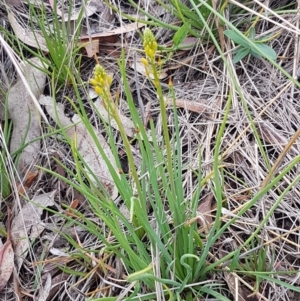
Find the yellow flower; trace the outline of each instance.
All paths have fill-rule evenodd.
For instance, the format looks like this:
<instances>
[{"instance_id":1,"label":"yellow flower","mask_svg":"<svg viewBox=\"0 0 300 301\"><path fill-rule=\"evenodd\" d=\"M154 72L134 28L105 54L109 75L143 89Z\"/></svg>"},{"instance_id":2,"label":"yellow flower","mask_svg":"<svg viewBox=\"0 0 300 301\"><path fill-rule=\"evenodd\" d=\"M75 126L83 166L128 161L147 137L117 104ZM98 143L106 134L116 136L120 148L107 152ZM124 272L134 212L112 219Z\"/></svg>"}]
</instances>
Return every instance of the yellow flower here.
<instances>
[{"instance_id":1,"label":"yellow flower","mask_svg":"<svg viewBox=\"0 0 300 301\"><path fill-rule=\"evenodd\" d=\"M146 58L141 58L141 61L144 66L147 67L149 66L149 64Z\"/></svg>"},{"instance_id":2,"label":"yellow flower","mask_svg":"<svg viewBox=\"0 0 300 301\"><path fill-rule=\"evenodd\" d=\"M90 84L94 86L95 91L98 95L103 96L104 93L109 94L110 86L112 82L112 77L107 74L105 70L101 65L97 64L94 69L93 79L92 77L90 80Z\"/></svg>"},{"instance_id":3,"label":"yellow flower","mask_svg":"<svg viewBox=\"0 0 300 301\"><path fill-rule=\"evenodd\" d=\"M99 86L95 86L94 88L96 93L99 95L102 95L103 93L103 89Z\"/></svg>"},{"instance_id":4,"label":"yellow flower","mask_svg":"<svg viewBox=\"0 0 300 301\"><path fill-rule=\"evenodd\" d=\"M97 86L98 82L94 79L92 79L94 78L90 79L90 84L94 85L92 86Z\"/></svg>"},{"instance_id":5,"label":"yellow flower","mask_svg":"<svg viewBox=\"0 0 300 301\"><path fill-rule=\"evenodd\" d=\"M109 87L110 87L110 86L112 82L112 77L109 75L107 75L106 81Z\"/></svg>"}]
</instances>

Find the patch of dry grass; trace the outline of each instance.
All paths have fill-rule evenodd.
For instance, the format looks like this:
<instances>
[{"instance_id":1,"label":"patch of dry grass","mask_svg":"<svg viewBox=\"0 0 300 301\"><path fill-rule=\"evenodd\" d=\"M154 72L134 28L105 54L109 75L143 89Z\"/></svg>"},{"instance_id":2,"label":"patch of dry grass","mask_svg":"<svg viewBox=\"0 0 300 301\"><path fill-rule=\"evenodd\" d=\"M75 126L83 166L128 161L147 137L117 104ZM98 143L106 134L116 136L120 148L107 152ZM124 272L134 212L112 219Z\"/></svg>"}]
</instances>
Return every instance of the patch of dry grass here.
<instances>
[{"instance_id":1,"label":"patch of dry grass","mask_svg":"<svg viewBox=\"0 0 300 301\"><path fill-rule=\"evenodd\" d=\"M193 47L187 50L179 50L165 63L166 54L161 53L163 64L161 68L167 74L161 80L166 98L168 98L168 81L172 78L177 102L185 100L185 105L177 109L182 156L182 182L185 202L189 201L199 184L197 174L201 172L204 181L199 199L199 211L196 220L199 224L198 232L205 245L209 232L215 221L217 202L216 190L220 189L223 202L222 226L233 218L259 194L266 185L287 168L300 152L299 137L293 136L299 132L300 122L299 87L284 75L282 71L265 59L247 58L233 66L232 61L233 44L227 39L224 45L224 51L228 65L224 63L204 28L201 33L206 39L198 39ZM126 276L134 271L126 270L126 264L114 254L108 255L104 252L105 244L98 233L105 232L112 245L116 244L116 239L90 205L85 196L67 183L41 170L35 183L25 191L29 200L39 194L56 190L55 201L56 205L45 211L41 219L45 230L33 241L23 264L14 274L15 283L10 282L0 294L0 300L16 300L15 291L25 300L85 300L89 297L96 299L104 296L126 298L134 289L134 283L125 282ZM297 181L289 191L284 191L300 175L298 163L262 195L251 208L226 229L210 247L206 262L213 264L240 248L236 258L230 258L208 273L202 284L210 281L223 285L216 289L218 293L232 300L251 300L247 296L257 289L253 300L298 300L298 293L275 283L277 279L299 288L299 247L300 185ZM105 68L113 74L112 95L118 99L118 106L121 113L131 118L130 111L117 61L121 48L126 51L127 79L139 114L147 121L147 116L153 119L157 141L163 141L160 110L154 85L145 75L136 71L133 62L142 56L142 40L137 30L126 34L116 41L100 45L100 52L97 57ZM293 77L297 77L299 58L299 22L296 12L298 8L296 1L269 1L269 9L287 10L281 16L285 21L270 15L257 19L256 30L258 36L266 33L279 34L269 44L278 54L277 64ZM43 133L50 134L42 140L42 151L36 164L78 183L72 148L58 135L52 135L54 129L43 124ZM95 113L89 101L91 93L86 82L79 89L88 116L92 124L108 139L113 139L125 171L128 164L119 132L114 130L108 135L103 121ZM257 1L243 3L254 13L247 13L232 3L226 11L225 17L244 33L255 20L257 12L264 13L262 4ZM6 95L9 84L15 81L12 64L1 47L0 71L1 95ZM180 25L180 19L163 9L154 1L148 3L141 1L139 5L160 20L172 25ZM66 104L66 114L71 117L75 110L64 97L68 96L77 104L77 96L72 87L65 87L57 92L49 85L44 92L56 97L57 102ZM20 204L25 204L24 198L18 196L16 184L19 180L15 174L11 197L1 200L1 209L5 216L6 204L13 208L15 216L21 209L16 200L20 198ZM221 187L216 187L213 177L216 146L220 129L224 123L225 127L220 142L219 176ZM173 31L168 28L153 28L160 45L165 45L172 40ZM80 73L85 82L91 77L95 59L83 57ZM140 168L143 155L135 142L131 145L140 178L148 176ZM167 108L169 131L175 136L176 129L173 105L169 104ZM111 2L124 13L134 15L138 13L130 4ZM207 300L213 296L204 293L200 296L193 292L195 297L191 299L183 293L180 300ZM151 299L168 300L168 296L163 296L163 285L157 281L156 296ZM116 27L127 20L115 12L113 25ZM41 291L49 285L48 298L43 299ZM150 293L145 285L139 292L142 297ZM228 116L225 108L231 94L232 100ZM149 220L155 225L155 215L149 210ZM244 244L260 226L258 233L249 243ZM1 5L0 18L6 16L6 8ZM13 35L7 22L0 25ZM166 215L171 222L170 208L165 206ZM249 271L268 272L260 277ZM120 196L115 202L121 207L124 200ZM194 103L200 111L194 112L190 107ZM61 169L58 161L68 168L70 172ZM13 167L8 163L8 170L13 174ZM124 215L130 215L127 208L122 211ZM30 52L24 51L24 57L30 56ZM232 66L233 74L229 73L228 66ZM22 14L18 11L17 16L22 20ZM201 171L198 170L201 157ZM49 124L56 126L52 119ZM159 176L159 185L163 185ZM279 199L279 205L273 207ZM152 261L158 263L158 257Z\"/></svg>"}]
</instances>

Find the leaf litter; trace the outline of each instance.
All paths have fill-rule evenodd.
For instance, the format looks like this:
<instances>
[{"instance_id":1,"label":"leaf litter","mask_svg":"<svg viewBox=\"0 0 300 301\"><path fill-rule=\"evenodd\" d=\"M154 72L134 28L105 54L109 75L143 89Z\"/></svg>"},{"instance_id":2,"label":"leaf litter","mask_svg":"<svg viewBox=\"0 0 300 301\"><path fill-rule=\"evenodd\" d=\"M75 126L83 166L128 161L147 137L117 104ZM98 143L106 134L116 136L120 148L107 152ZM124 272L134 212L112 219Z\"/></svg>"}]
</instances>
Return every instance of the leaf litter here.
<instances>
[{"instance_id":1,"label":"leaf litter","mask_svg":"<svg viewBox=\"0 0 300 301\"><path fill-rule=\"evenodd\" d=\"M185 187L187 191L192 191L197 184L193 181L192 172L199 166L198 157L202 157L203 177L211 174L216 135L223 118L227 92L231 83L224 71L223 65L214 48L197 43L196 47L179 53L181 57L177 57L173 69L167 67L167 73L171 72L177 83L175 87L180 126L182 134L181 141L186 150L183 154L183 161L187 167L184 176L186 178ZM299 89L295 87L287 89L284 94L278 94L288 81L267 62L250 58L241 65L236 65L237 79L255 121L258 131L271 164L274 164L296 129L300 128L299 120L300 108L298 99ZM235 215L257 190L268 175L262 156L258 153L258 147L243 106L240 96L234 91L232 107L228 119L224 136L222 140L221 152L226 154L223 158L224 169L226 172L224 190L227 209ZM268 257L277 256L274 265L297 270L300 264L297 254L299 248L297 224L299 223L299 203L300 187L297 183L274 212L264 230L268 233L270 244L268 251ZM223 236L222 250L226 254L234 248L227 238L233 235L241 242L260 225L261 217L270 209L280 190L291 182L298 171L294 170L284 178L280 184L245 214L244 220L240 219ZM141 89L141 98L149 105L147 114L157 123L157 134L160 138L159 125L159 113L156 97L152 87L149 83L146 89ZM266 280L260 287L260 296L271 296L272 300L296 300L298 296L279 291ZM285 57L294 57L295 40L291 32L277 39L276 52L280 53L282 46L285 50ZM199 213L205 216L210 211L208 223L214 220L214 202L211 197L202 196L203 205L199 204ZM232 293L224 292L226 296L233 298L242 288L233 277L224 278L216 276L219 283L226 284ZM276 173L280 172L299 152L299 144L297 140L283 159ZM132 80L128 67L129 80L133 95L136 91L136 86L145 87L146 80L141 72L138 81ZM294 74L296 64L281 56L280 62L290 74ZM170 42L173 34L167 30L162 30L157 33L161 45L168 38ZM139 42L132 38L130 47L126 48L128 57L133 57ZM276 278L299 285L299 278L281 274ZM83 294L90 292L89 287L96 281L90 278L83 287ZM79 295L60 290L68 300ZM104 55L99 48L101 61L110 61L112 57ZM208 184L205 188L209 196L214 192ZM167 18L163 10L154 12ZM172 108L168 112L170 121L172 119ZM245 300L249 294L240 293ZM262 21L260 25L264 28L267 22ZM293 19L287 16L287 20L294 23ZM244 278L253 286L250 278ZM64 113L59 117L64 121ZM69 278L70 284L76 282ZM243 194L246 189L250 193ZM181 63L187 58L187 63ZM82 271L79 265L77 270ZM264 300L269 297L260 297ZM118 47L116 41L114 47ZM262 112L267 107L266 111Z\"/></svg>"},{"instance_id":2,"label":"leaf litter","mask_svg":"<svg viewBox=\"0 0 300 301\"><path fill-rule=\"evenodd\" d=\"M30 248L31 242L38 238L44 229L45 225L41 219L43 211L48 207L53 207L55 204L54 199L55 191L49 193L41 194L33 198L32 202L33 203L29 202L23 206L18 214L13 218L11 228L11 238L13 242L17 265L19 270L20 270Z\"/></svg>"},{"instance_id":3,"label":"leaf litter","mask_svg":"<svg viewBox=\"0 0 300 301\"><path fill-rule=\"evenodd\" d=\"M7 208L8 215L7 220L7 238L5 243L4 243L0 249L0 293L7 284L12 274L14 267L14 251L12 246L11 231L11 212L9 208Z\"/></svg>"},{"instance_id":4,"label":"leaf litter","mask_svg":"<svg viewBox=\"0 0 300 301\"><path fill-rule=\"evenodd\" d=\"M74 114L71 121L65 116L63 104L57 103L56 105L51 97L42 96L40 99L40 103L45 106L48 113L55 122L65 128L66 128L66 132L70 139L74 141L76 149L80 154L82 158L91 169L93 173L100 181L113 199L117 197L118 193L117 188L115 185L106 163L102 157L95 142L82 122L82 121L78 115ZM104 137L95 129L94 130L97 136L98 140L105 152L105 153L115 170L117 169L113 155ZM97 185L97 180L91 176L92 181ZM88 175L89 171L87 171Z\"/></svg>"},{"instance_id":5,"label":"leaf litter","mask_svg":"<svg viewBox=\"0 0 300 301\"><path fill-rule=\"evenodd\" d=\"M21 153L18 161L17 170L20 175L24 175L24 171L26 170L35 163L40 151L40 140L35 140L41 136L41 127L40 120L41 118L36 106L28 92L28 87L26 87L20 78L17 83L10 89L8 96L8 112L14 126L11 138L10 147L11 152L14 153L21 150ZM34 58L25 64L24 72L32 93L38 99L43 92L46 80L46 74L37 68L43 68L44 66L38 58ZM22 148L27 142L31 142L23 149Z\"/></svg>"}]
</instances>

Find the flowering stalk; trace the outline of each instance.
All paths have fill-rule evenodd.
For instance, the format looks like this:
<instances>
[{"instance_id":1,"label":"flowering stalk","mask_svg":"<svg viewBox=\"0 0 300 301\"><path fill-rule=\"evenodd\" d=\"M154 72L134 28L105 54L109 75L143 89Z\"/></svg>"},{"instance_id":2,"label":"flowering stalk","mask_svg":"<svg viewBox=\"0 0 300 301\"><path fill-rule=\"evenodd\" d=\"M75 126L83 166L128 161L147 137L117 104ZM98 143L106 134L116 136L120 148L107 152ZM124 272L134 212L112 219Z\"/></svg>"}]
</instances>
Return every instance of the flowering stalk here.
<instances>
[{"instance_id":1,"label":"flowering stalk","mask_svg":"<svg viewBox=\"0 0 300 301\"><path fill-rule=\"evenodd\" d=\"M114 118L117 113L117 109L112 99L110 92L110 88L112 81L112 77L106 73L105 69L99 64L97 64L94 69L93 79L92 77L90 80L90 84L93 85L95 91L101 98L104 102L105 107Z\"/></svg>"},{"instance_id":2,"label":"flowering stalk","mask_svg":"<svg viewBox=\"0 0 300 301\"><path fill-rule=\"evenodd\" d=\"M106 108L116 122L123 141L127 156L129 165L136 187L138 191L138 195L142 196L140 184L137 172L134 164L133 155L131 150L130 143L126 134L119 114L118 109L112 98L110 91L110 87L112 82L111 76L107 74L105 70L101 65L97 64L95 67L93 76L90 80L90 84L94 87L95 92L100 96L104 103L105 108Z\"/></svg>"},{"instance_id":3,"label":"flowering stalk","mask_svg":"<svg viewBox=\"0 0 300 301\"><path fill-rule=\"evenodd\" d=\"M153 79L152 81L157 91L161 113L162 123L163 129L163 133L167 155L167 168L169 173L170 179L171 190L175 197L176 194L175 183L173 175L172 154L169 134L168 127L167 118L167 114L163 94L162 89L159 78L159 74L157 70L156 59L157 46L157 42L154 35L150 29L146 28L144 32L144 39L143 43L144 49L146 56L146 58L142 58L142 63L144 64L148 78L149 78L150 70L153 75Z\"/></svg>"}]
</instances>

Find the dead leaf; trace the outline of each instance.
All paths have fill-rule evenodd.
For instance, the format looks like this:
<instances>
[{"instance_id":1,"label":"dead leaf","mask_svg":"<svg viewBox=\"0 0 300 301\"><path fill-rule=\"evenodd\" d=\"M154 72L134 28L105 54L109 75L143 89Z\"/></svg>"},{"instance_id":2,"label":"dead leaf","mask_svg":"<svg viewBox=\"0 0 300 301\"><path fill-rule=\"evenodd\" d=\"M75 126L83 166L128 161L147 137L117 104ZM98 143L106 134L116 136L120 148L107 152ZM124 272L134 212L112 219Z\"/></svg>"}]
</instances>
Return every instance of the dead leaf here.
<instances>
[{"instance_id":1,"label":"dead leaf","mask_svg":"<svg viewBox=\"0 0 300 301\"><path fill-rule=\"evenodd\" d=\"M13 130L10 145L10 151L13 153L20 149L25 138L25 143L29 142L41 136L40 123L40 115L34 103L21 79L19 79L17 83L10 89L8 97L8 111L13 124ZM41 62L38 58L32 58L29 63L25 64L24 73L30 88L37 100L44 89L46 79L46 75L37 69L36 67L42 68L43 66ZM22 171L33 163L39 155L41 145L39 140L34 142L33 142L23 149L20 155L17 167L18 172L22 175Z\"/></svg>"},{"instance_id":2,"label":"dead leaf","mask_svg":"<svg viewBox=\"0 0 300 301\"><path fill-rule=\"evenodd\" d=\"M71 204L69 209L65 211L66 216L68 216L78 218L78 217L74 212L75 209L77 208L79 204L79 200L78 199L74 199Z\"/></svg>"},{"instance_id":3,"label":"dead leaf","mask_svg":"<svg viewBox=\"0 0 300 301\"><path fill-rule=\"evenodd\" d=\"M241 296L239 294L239 282L235 276L230 272L225 272L224 275L225 280L233 297L234 297L234 301L245 301L245 299Z\"/></svg>"},{"instance_id":4,"label":"dead leaf","mask_svg":"<svg viewBox=\"0 0 300 301\"><path fill-rule=\"evenodd\" d=\"M41 216L45 208L55 205L54 200L55 191L51 192L36 196L31 202L26 204L12 221L11 235L15 250L15 254L17 258L17 264L20 270L24 259L27 255L30 244L30 240L37 238L44 229L44 225L41 220Z\"/></svg>"},{"instance_id":5,"label":"dead leaf","mask_svg":"<svg viewBox=\"0 0 300 301\"><path fill-rule=\"evenodd\" d=\"M65 273L60 273L52 279L52 286L48 296L47 301L51 301L54 300L53 298L61 287L62 286L63 286L65 282L66 282L69 277L69 275Z\"/></svg>"},{"instance_id":6,"label":"dead leaf","mask_svg":"<svg viewBox=\"0 0 300 301\"><path fill-rule=\"evenodd\" d=\"M82 40L86 39L95 38L106 37L115 35L124 34L131 31L141 28L145 26L145 24L136 22L135 22L128 24L124 24L124 25L115 29L106 31L105 32L95 33L88 35L83 35L79 38Z\"/></svg>"},{"instance_id":7,"label":"dead leaf","mask_svg":"<svg viewBox=\"0 0 300 301\"><path fill-rule=\"evenodd\" d=\"M19 195L24 195L25 193L25 188L30 188L33 182L37 179L39 172L37 171L34 172L28 171L25 176L25 178L22 184L21 183L17 183L17 186Z\"/></svg>"},{"instance_id":8,"label":"dead leaf","mask_svg":"<svg viewBox=\"0 0 300 301\"><path fill-rule=\"evenodd\" d=\"M78 191L75 189L74 189L73 193L74 199L77 199L78 200L80 205L82 206L82 205L86 206L86 204L84 204L85 200L86 200L84 196Z\"/></svg>"},{"instance_id":9,"label":"dead leaf","mask_svg":"<svg viewBox=\"0 0 300 301\"><path fill-rule=\"evenodd\" d=\"M94 8L97 12L96 16L97 20L97 22L95 22L95 20L89 24L91 26L82 26L81 31L81 36L88 36L92 33L100 32L104 32L110 29L115 22L115 15L111 9L105 1L106 0L92 0L90 3L91 6L94 6ZM95 38L100 42L101 40L101 43L106 42L110 42L110 43L114 42L119 38L115 35L113 36L106 37L110 39L106 39L105 37L99 38ZM114 40L109 38L114 37Z\"/></svg>"},{"instance_id":10,"label":"dead leaf","mask_svg":"<svg viewBox=\"0 0 300 301\"><path fill-rule=\"evenodd\" d=\"M256 296L248 296L251 294L251 290L247 287L244 285L251 286L241 278L235 273L230 271L228 267L225 267L224 276L226 282L233 297L233 301L256 301L258 300ZM226 254L221 247L218 250L219 257L222 258L227 255Z\"/></svg>"},{"instance_id":11,"label":"dead leaf","mask_svg":"<svg viewBox=\"0 0 300 301\"><path fill-rule=\"evenodd\" d=\"M23 42L25 44L41 50L47 53L49 52L45 39L40 32L36 31L34 32L29 28L20 25L16 19L14 14L10 11L8 13L8 19L13 30L17 38Z\"/></svg>"},{"instance_id":12,"label":"dead leaf","mask_svg":"<svg viewBox=\"0 0 300 301\"><path fill-rule=\"evenodd\" d=\"M79 16L81 13L82 7L80 6L75 8L75 5L73 6L74 10L72 8L70 13L69 9L73 7L65 1L60 1L61 5L57 4L60 2L53 0L49 0L50 5L52 9L56 8L56 14L62 17L62 20L66 20L70 21L73 20L77 20ZM98 9L97 4L94 4L95 0L87 0L84 6L84 13L86 17L88 17L95 13ZM62 11L65 10L66 12Z\"/></svg>"},{"instance_id":13,"label":"dead leaf","mask_svg":"<svg viewBox=\"0 0 300 301\"><path fill-rule=\"evenodd\" d=\"M42 285L39 288L39 294L37 300L38 301L46 301L48 298L52 285L52 278L50 273L47 273L43 275L44 280Z\"/></svg>"},{"instance_id":14,"label":"dead leaf","mask_svg":"<svg viewBox=\"0 0 300 301\"><path fill-rule=\"evenodd\" d=\"M112 198L115 199L118 195L118 191L116 186L109 171L107 164L101 156L95 143L92 137L88 132L86 128L82 122L79 116L73 115L72 122L77 125L74 132L72 128L68 131L68 135L74 139L76 136L77 148L85 162L89 166L92 171L91 179L93 180L93 174L98 178ZM98 140L110 162L114 167L115 170L117 170L115 160L110 148L105 139L95 128L94 131L96 133ZM85 171L89 174L88 170Z\"/></svg>"},{"instance_id":15,"label":"dead leaf","mask_svg":"<svg viewBox=\"0 0 300 301\"><path fill-rule=\"evenodd\" d=\"M14 269L13 272L13 281L14 289L14 293L16 297L16 300L22 300L23 296L23 294L21 292L19 277L18 273L16 269Z\"/></svg>"},{"instance_id":16,"label":"dead leaf","mask_svg":"<svg viewBox=\"0 0 300 301\"><path fill-rule=\"evenodd\" d=\"M65 172L63 168L59 163L60 159L60 157L58 153L59 152L54 152L52 158L55 160L56 164L56 173L61 176L63 177L65 176ZM59 178L58 177L59 184L61 187L61 189L65 189L67 186L67 185L64 181Z\"/></svg>"},{"instance_id":17,"label":"dead leaf","mask_svg":"<svg viewBox=\"0 0 300 301\"><path fill-rule=\"evenodd\" d=\"M90 39L92 40L87 42L85 41L81 41L77 44L80 44L78 45L84 47L87 53L87 56L90 58L95 56L98 52L99 54L99 39Z\"/></svg>"},{"instance_id":18,"label":"dead leaf","mask_svg":"<svg viewBox=\"0 0 300 301\"><path fill-rule=\"evenodd\" d=\"M154 79L154 77L152 73L147 74L146 71L144 64L141 62L141 58L137 58L136 62L133 61L130 65L130 67L134 70L135 70L139 73L145 76L146 76L150 75L148 76L152 79ZM164 70L160 70L158 76L159 74L159 79L164 79L168 77L168 75L166 71Z\"/></svg>"},{"instance_id":19,"label":"dead leaf","mask_svg":"<svg viewBox=\"0 0 300 301\"><path fill-rule=\"evenodd\" d=\"M115 199L118 195L118 191L110 173L107 165L105 161L101 156L95 142L82 122L79 116L75 114L72 119L72 123L64 114L64 106L58 102L55 109L54 100L50 97L42 96L40 99L40 103L45 106L48 113L55 122L63 127L70 127L66 130L66 134L76 143L76 148L82 158L92 171L91 179L96 185L96 181L93 176L94 175L98 178L113 199ZM95 129L94 130L99 142L108 158L116 171L117 169L114 157L109 146L103 136Z\"/></svg>"},{"instance_id":20,"label":"dead leaf","mask_svg":"<svg viewBox=\"0 0 300 301\"><path fill-rule=\"evenodd\" d=\"M224 272L224 276L225 280L234 299L234 301L256 301L259 299L254 295L250 296L251 292L251 291L241 283L238 279L237 275L234 275L236 274L229 271L228 272Z\"/></svg>"},{"instance_id":21,"label":"dead leaf","mask_svg":"<svg viewBox=\"0 0 300 301\"><path fill-rule=\"evenodd\" d=\"M14 254L11 241L10 240L5 242L5 243L0 250L0 291L5 287L12 274L14 266Z\"/></svg>"},{"instance_id":22,"label":"dead leaf","mask_svg":"<svg viewBox=\"0 0 300 301\"><path fill-rule=\"evenodd\" d=\"M196 45L199 40L199 38L193 37L187 37L177 46L181 49L188 50L192 49ZM173 41L169 41L171 42L166 43L166 47L170 47L174 46L174 42Z\"/></svg>"},{"instance_id":23,"label":"dead leaf","mask_svg":"<svg viewBox=\"0 0 300 301\"><path fill-rule=\"evenodd\" d=\"M101 99L99 97L94 103L94 105L98 111L101 117L106 123L110 123L112 127L118 130L119 130L118 126L115 120L111 118ZM132 138L136 134L134 125L131 119L130 119L124 115L119 111L119 115L124 129L127 136Z\"/></svg>"},{"instance_id":24,"label":"dead leaf","mask_svg":"<svg viewBox=\"0 0 300 301\"><path fill-rule=\"evenodd\" d=\"M6 286L8 281L10 278L14 268L14 254L12 246L11 237L10 222L11 224L11 212L9 208L7 207L8 214L7 223L7 239L3 246L0 249L0 291Z\"/></svg>"},{"instance_id":25,"label":"dead leaf","mask_svg":"<svg viewBox=\"0 0 300 301\"><path fill-rule=\"evenodd\" d=\"M10 7L18 7L22 5L22 4L21 0L5 0L6 4Z\"/></svg>"},{"instance_id":26,"label":"dead leaf","mask_svg":"<svg viewBox=\"0 0 300 301\"><path fill-rule=\"evenodd\" d=\"M203 229L206 233L209 231L209 225L212 224L213 221L210 213L212 209L212 202L214 198L214 197L213 193L209 193L205 198L206 199L202 200L198 207L197 212L198 219L198 223Z\"/></svg>"},{"instance_id":27,"label":"dead leaf","mask_svg":"<svg viewBox=\"0 0 300 301\"><path fill-rule=\"evenodd\" d=\"M108 44L103 43L101 46L100 53L102 53L103 51L104 54L110 56L108 57L119 59L121 55L122 50L119 46L119 43L112 44Z\"/></svg>"},{"instance_id":28,"label":"dead leaf","mask_svg":"<svg viewBox=\"0 0 300 301\"><path fill-rule=\"evenodd\" d=\"M223 26L219 24L221 23L218 16L216 15L214 15L214 18L216 26L218 30L220 44L222 51L223 52L224 52L225 44L225 40ZM218 0L212 0L212 6L214 10L218 10L218 4L219 6Z\"/></svg>"},{"instance_id":29,"label":"dead leaf","mask_svg":"<svg viewBox=\"0 0 300 301\"><path fill-rule=\"evenodd\" d=\"M181 49L188 50L192 49L196 45L199 40L198 38L194 37L186 37L183 42L179 45Z\"/></svg>"},{"instance_id":30,"label":"dead leaf","mask_svg":"<svg viewBox=\"0 0 300 301\"><path fill-rule=\"evenodd\" d=\"M55 248L56 247L52 247L49 249L49 253L57 257L69 257L69 254L68 254L61 249Z\"/></svg>"},{"instance_id":31,"label":"dead leaf","mask_svg":"<svg viewBox=\"0 0 300 301\"><path fill-rule=\"evenodd\" d=\"M144 116L143 123L146 128L149 122L152 117L151 116L151 108L152 104L151 101L148 101L146 105Z\"/></svg>"},{"instance_id":32,"label":"dead leaf","mask_svg":"<svg viewBox=\"0 0 300 301\"><path fill-rule=\"evenodd\" d=\"M208 106L203 104L207 101L203 100L199 100L198 102L181 99L175 99L176 107L181 108L183 108L196 113L200 113L198 114L205 112L208 108ZM173 104L173 99L168 99L168 103L171 104Z\"/></svg>"}]
</instances>

